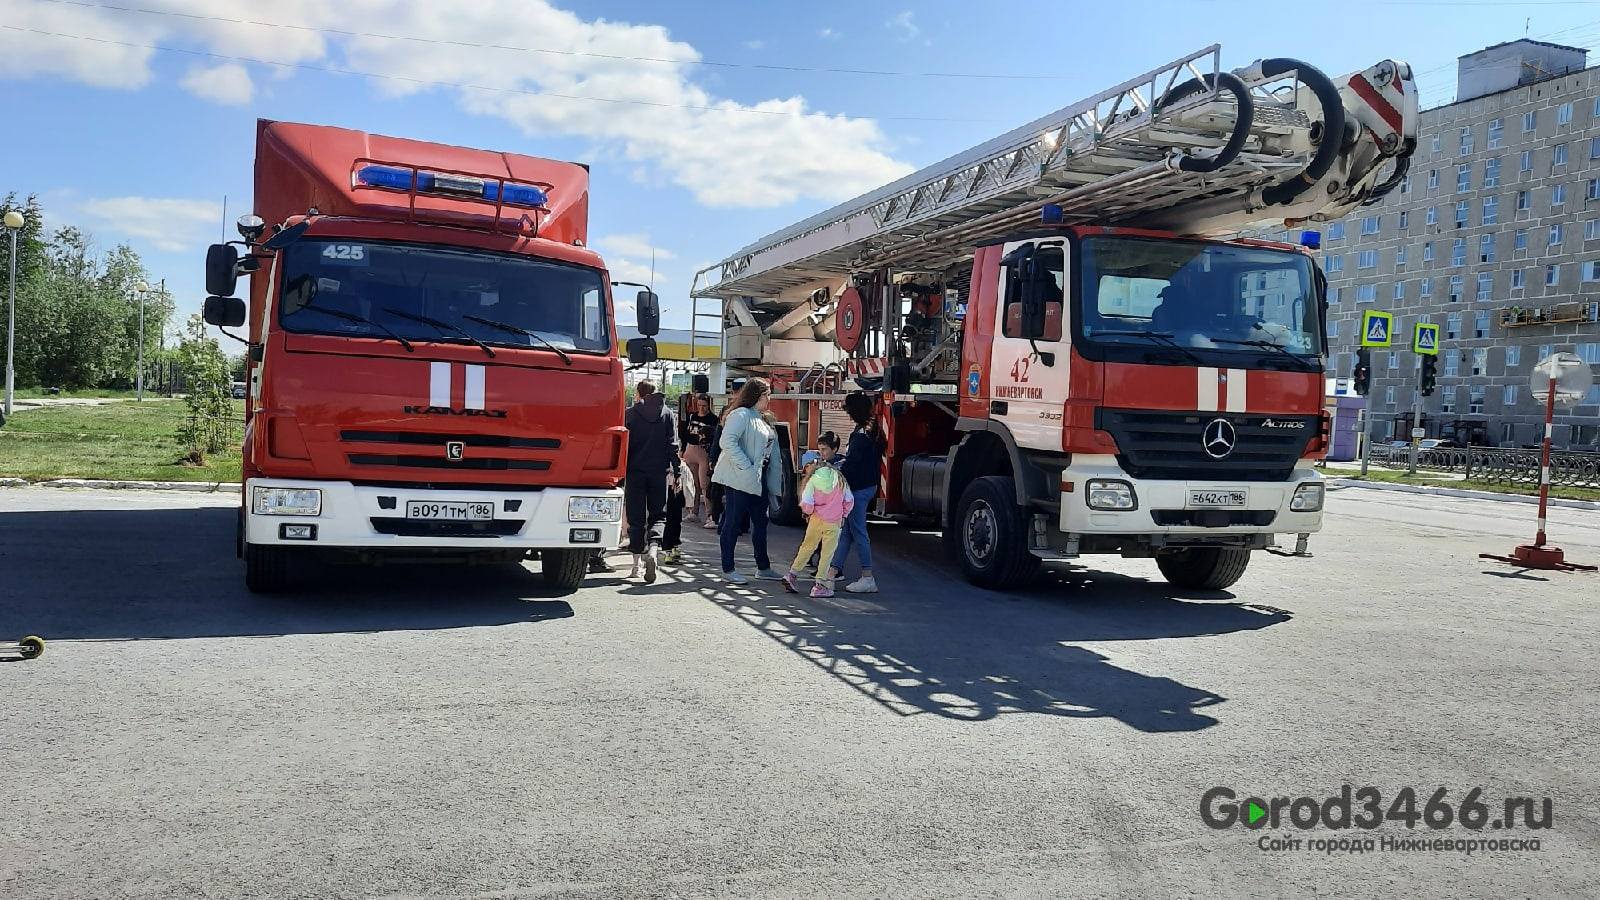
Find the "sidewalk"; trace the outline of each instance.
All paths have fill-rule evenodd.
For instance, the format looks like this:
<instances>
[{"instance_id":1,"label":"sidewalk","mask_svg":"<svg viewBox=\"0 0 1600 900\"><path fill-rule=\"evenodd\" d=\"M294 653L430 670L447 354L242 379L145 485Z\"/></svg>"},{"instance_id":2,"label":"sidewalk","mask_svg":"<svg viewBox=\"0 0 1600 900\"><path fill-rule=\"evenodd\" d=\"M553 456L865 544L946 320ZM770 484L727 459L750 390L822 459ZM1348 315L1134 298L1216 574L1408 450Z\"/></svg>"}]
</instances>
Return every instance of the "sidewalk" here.
<instances>
[{"instance_id":1,"label":"sidewalk","mask_svg":"<svg viewBox=\"0 0 1600 900\"><path fill-rule=\"evenodd\" d=\"M207 482L203 481L185 482L126 481L80 479L56 479L33 482L20 478L0 478L0 487L118 489L197 492L213 493L218 492L239 493L242 485L232 482Z\"/></svg>"}]
</instances>

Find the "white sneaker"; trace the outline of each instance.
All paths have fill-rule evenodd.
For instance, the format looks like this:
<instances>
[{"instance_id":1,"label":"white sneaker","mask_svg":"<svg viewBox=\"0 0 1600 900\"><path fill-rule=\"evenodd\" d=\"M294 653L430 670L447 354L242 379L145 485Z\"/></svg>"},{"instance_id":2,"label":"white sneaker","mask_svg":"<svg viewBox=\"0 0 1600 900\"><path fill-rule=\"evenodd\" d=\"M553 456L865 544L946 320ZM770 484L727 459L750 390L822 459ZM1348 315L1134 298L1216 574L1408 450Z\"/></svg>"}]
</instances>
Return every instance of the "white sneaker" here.
<instances>
[{"instance_id":1,"label":"white sneaker","mask_svg":"<svg viewBox=\"0 0 1600 900\"><path fill-rule=\"evenodd\" d=\"M653 583L656 579L657 575L658 557L658 549L652 545L644 556L644 581L647 583Z\"/></svg>"},{"instance_id":2,"label":"white sneaker","mask_svg":"<svg viewBox=\"0 0 1600 900\"><path fill-rule=\"evenodd\" d=\"M732 572L724 573L724 580L729 583L734 584L748 584L748 579L736 571Z\"/></svg>"},{"instance_id":3,"label":"white sneaker","mask_svg":"<svg viewBox=\"0 0 1600 900\"><path fill-rule=\"evenodd\" d=\"M641 574L641 554L633 554L633 561L630 573L628 578L638 578Z\"/></svg>"},{"instance_id":4,"label":"white sneaker","mask_svg":"<svg viewBox=\"0 0 1600 900\"><path fill-rule=\"evenodd\" d=\"M860 579L846 586L845 590L854 593L875 593L879 591L874 577L868 576Z\"/></svg>"}]
</instances>

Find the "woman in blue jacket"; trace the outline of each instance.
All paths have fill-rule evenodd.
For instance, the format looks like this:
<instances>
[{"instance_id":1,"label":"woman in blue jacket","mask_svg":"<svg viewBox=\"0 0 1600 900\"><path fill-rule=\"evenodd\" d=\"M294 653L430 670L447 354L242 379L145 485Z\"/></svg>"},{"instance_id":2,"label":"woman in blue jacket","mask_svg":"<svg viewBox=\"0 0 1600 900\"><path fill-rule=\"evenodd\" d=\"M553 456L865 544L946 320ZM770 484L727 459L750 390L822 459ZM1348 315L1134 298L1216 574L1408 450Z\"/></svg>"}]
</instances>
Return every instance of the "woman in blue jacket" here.
<instances>
[{"instance_id":1,"label":"woman in blue jacket","mask_svg":"<svg viewBox=\"0 0 1600 900\"><path fill-rule=\"evenodd\" d=\"M723 514L720 524L721 564L725 579L731 583L746 583L747 579L734 570L734 550L744 525L749 523L754 555L759 578L776 580L782 578L771 566L766 544L768 496L781 493L783 482L776 430L762 416L769 404L771 388L765 380L752 377L746 381L725 412L718 445L720 450L711 481L724 487Z\"/></svg>"}]
</instances>

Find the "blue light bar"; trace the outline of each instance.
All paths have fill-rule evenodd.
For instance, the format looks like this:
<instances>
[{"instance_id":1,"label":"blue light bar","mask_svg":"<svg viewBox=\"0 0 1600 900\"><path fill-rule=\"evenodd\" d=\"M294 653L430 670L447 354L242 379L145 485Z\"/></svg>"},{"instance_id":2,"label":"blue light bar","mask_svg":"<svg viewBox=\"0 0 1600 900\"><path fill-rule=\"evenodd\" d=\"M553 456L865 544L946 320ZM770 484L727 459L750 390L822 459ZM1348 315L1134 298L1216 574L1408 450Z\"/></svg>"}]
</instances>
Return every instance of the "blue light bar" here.
<instances>
[{"instance_id":1,"label":"blue light bar","mask_svg":"<svg viewBox=\"0 0 1600 900\"><path fill-rule=\"evenodd\" d=\"M423 172L418 175L417 190L422 193L460 194L467 193L477 194L486 200L495 201L500 197L500 184L479 179ZM368 165L357 171L357 182L380 188L408 191L412 188L412 174L410 170L391 166ZM508 206L543 208L548 200L547 194L540 188L524 185L506 184L504 188L504 204Z\"/></svg>"},{"instance_id":2,"label":"blue light bar","mask_svg":"<svg viewBox=\"0 0 1600 900\"><path fill-rule=\"evenodd\" d=\"M1306 230L1301 232L1300 239L1300 244L1310 249L1319 249L1321 244L1321 234L1317 231Z\"/></svg>"},{"instance_id":3,"label":"blue light bar","mask_svg":"<svg viewBox=\"0 0 1600 900\"><path fill-rule=\"evenodd\" d=\"M1063 210L1061 206L1053 204L1044 205L1041 211L1041 219L1043 223L1050 224L1062 223L1063 219Z\"/></svg>"}]
</instances>

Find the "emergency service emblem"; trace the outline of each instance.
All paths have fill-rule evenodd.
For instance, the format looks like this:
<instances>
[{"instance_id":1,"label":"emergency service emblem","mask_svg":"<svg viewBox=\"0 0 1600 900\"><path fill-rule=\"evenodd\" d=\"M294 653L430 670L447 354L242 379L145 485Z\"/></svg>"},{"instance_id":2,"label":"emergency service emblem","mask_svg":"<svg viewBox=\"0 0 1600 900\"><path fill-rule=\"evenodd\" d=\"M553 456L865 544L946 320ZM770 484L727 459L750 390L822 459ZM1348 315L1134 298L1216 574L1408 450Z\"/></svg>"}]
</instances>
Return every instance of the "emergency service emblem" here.
<instances>
[{"instance_id":1,"label":"emergency service emblem","mask_svg":"<svg viewBox=\"0 0 1600 900\"><path fill-rule=\"evenodd\" d=\"M977 398L979 395L981 384L981 379L980 368L978 364L973 364L970 369L967 378L967 390L970 397Z\"/></svg>"}]
</instances>

